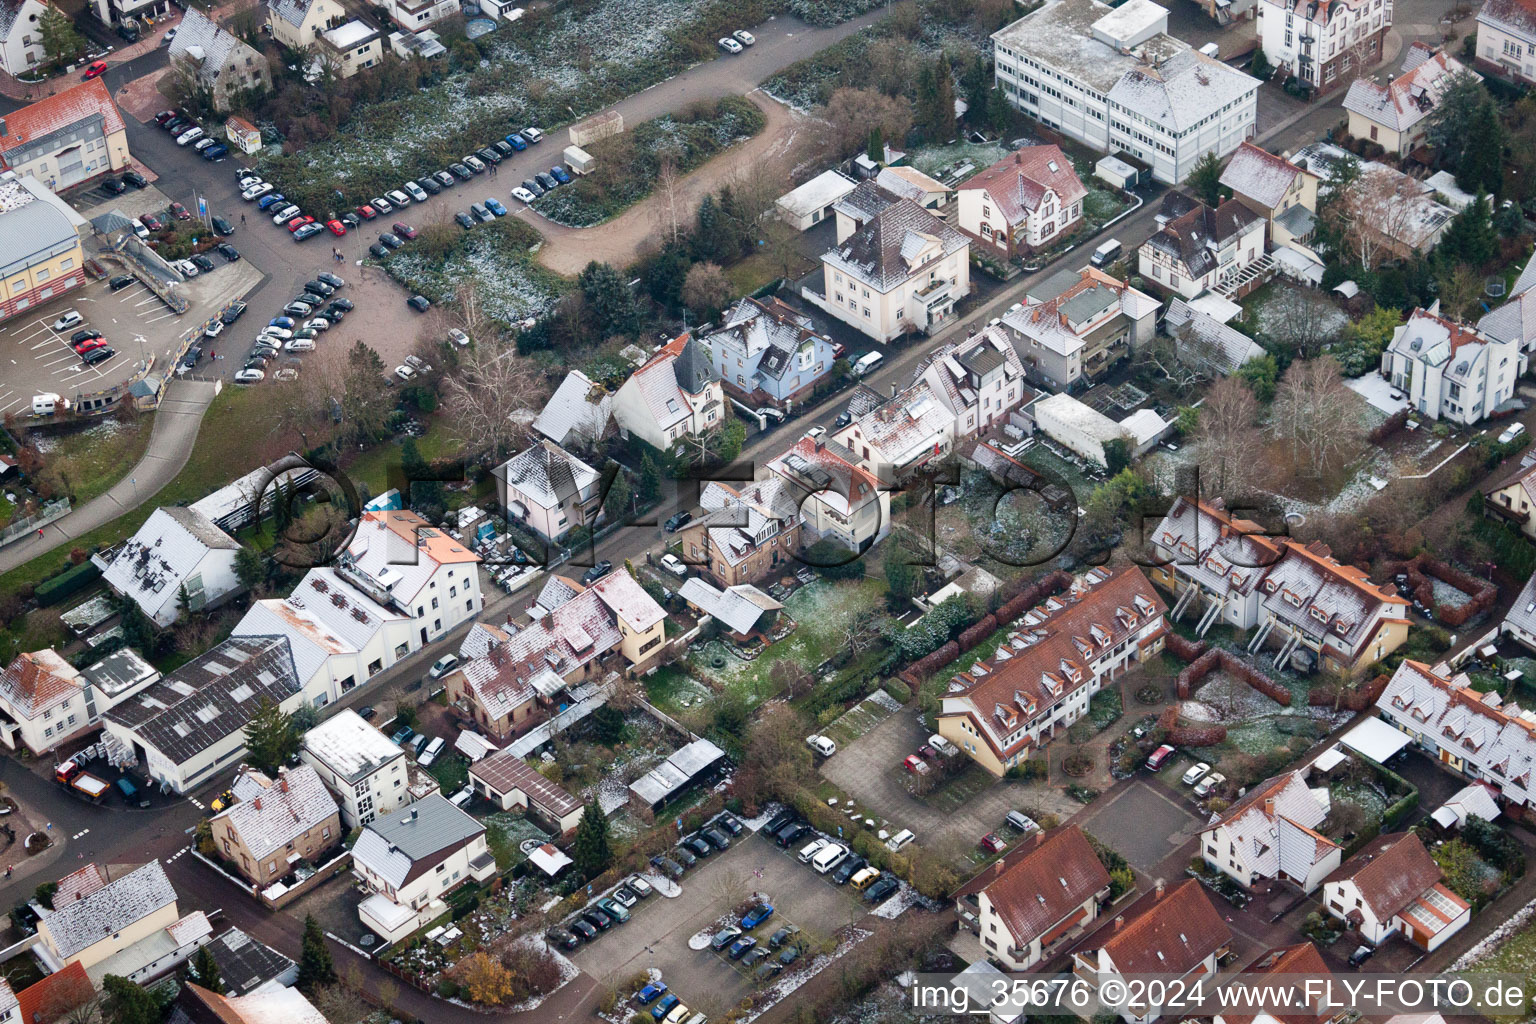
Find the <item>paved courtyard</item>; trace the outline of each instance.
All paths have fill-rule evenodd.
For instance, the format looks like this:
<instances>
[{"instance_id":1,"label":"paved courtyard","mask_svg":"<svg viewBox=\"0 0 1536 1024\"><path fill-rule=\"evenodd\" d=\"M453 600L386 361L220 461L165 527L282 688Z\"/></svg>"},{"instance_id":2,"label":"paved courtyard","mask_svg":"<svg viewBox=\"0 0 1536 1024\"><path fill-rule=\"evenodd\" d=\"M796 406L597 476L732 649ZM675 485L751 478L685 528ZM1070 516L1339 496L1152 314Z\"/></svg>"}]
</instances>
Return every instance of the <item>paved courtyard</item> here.
<instances>
[{"instance_id":1,"label":"paved courtyard","mask_svg":"<svg viewBox=\"0 0 1536 1024\"><path fill-rule=\"evenodd\" d=\"M1084 829L1118 851L1138 870L1147 874L1155 874L1159 864L1190 839L1202 823L1192 803L1179 801L1154 780L1139 778L1113 796L1097 802L1079 822ZM1180 773L1187 766L1181 763L1176 767Z\"/></svg>"}]
</instances>

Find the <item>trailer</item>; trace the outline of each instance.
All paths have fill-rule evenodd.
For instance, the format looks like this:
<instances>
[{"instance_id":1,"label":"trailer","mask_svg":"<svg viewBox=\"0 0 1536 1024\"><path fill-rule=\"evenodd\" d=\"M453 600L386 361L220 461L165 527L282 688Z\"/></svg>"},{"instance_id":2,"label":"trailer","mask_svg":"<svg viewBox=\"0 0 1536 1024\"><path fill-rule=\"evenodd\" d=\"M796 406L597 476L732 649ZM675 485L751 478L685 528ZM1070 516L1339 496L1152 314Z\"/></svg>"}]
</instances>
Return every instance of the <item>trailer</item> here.
<instances>
[{"instance_id":1,"label":"trailer","mask_svg":"<svg viewBox=\"0 0 1536 1024\"><path fill-rule=\"evenodd\" d=\"M67 786L80 795L93 802L99 802L111 788L111 783L79 768L81 767L71 760L56 766L55 779L59 784Z\"/></svg>"},{"instance_id":2,"label":"trailer","mask_svg":"<svg viewBox=\"0 0 1536 1024\"><path fill-rule=\"evenodd\" d=\"M579 146L572 145L565 148L563 155L566 162L572 173L582 175L589 173L595 165L595 158Z\"/></svg>"},{"instance_id":3,"label":"trailer","mask_svg":"<svg viewBox=\"0 0 1536 1024\"><path fill-rule=\"evenodd\" d=\"M621 113L616 110L608 110L578 124L570 126L568 130L570 143L575 146L582 147L592 142L624 132L624 121Z\"/></svg>"}]
</instances>

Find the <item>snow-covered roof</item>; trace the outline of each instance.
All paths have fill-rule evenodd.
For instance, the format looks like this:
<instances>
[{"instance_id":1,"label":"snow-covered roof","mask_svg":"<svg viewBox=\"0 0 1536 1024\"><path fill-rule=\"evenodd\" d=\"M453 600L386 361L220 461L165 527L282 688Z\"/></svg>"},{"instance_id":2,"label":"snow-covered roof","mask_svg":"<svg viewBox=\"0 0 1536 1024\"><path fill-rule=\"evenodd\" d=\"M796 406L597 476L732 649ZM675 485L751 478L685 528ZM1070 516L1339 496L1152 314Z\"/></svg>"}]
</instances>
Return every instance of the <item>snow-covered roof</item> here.
<instances>
[{"instance_id":1,"label":"snow-covered roof","mask_svg":"<svg viewBox=\"0 0 1536 1024\"><path fill-rule=\"evenodd\" d=\"M225 998L225 1006L236 1015L242 1024L326 1024L326 1017L297 989L280 986L275 986L265 990L241 996L233 996Z\"/></svg>"},{"instance_id":2,"label":"snow-covered roof","mask_svg":"<svg viewBox=\"0 0 1536 1024\"><path fill-rule=\"evenodd\" d=\"M839 436L847 438L857 434L870 448L878 451L886 464L899 470L926 454L947 439L953 427L954 418L928 380L922 379L857 419Z\"/></svg>"},{"instance_id":3,"label":"snow-covered roof","mask_svg":"<svg viewBox=\"0 0 1536 1024\"><path fill-rule=\"evenodd\" d=\"M1230 375L1247 362L1263 355L1265 351L1252 339L1175 296L1171 301L1164 321L1169 334L1174 338L1180 359L1198 366L1203 365L1224 375Z\"/></svg>"},{"instance_id":4,"label":"snow-covered roof","mask_svg":"<svg viewBox=\"0 0 1536 1024\"><path fill-rule=\"evenodd\" d=\"M1268 879L1283 874L1292 878L1306 878L1314 866L1338 846L1316 832L1330 810L1325 790L1315 792L1307 786L1302 771L1291 771L1253 786L1244 797L1224 812L1212 815L1204 831L1220 828L1225 831L1224 839L1240 848L1248 868Z\"/></svg>"},{"instance_id":5,"label":"snow-covered roof","mask_svg":"<svg viewBox=\"0 0 1536 1024\"><path fill-rule=\"evenodd\" d=\"M1394 132L1405 132L1430 115L1438 105L1447 87L1460 74L1471 74L1476 80L1482 77L1469 72L1458 60L1441 50L1436 52L1415 41L1409 53L1420 59L1401 75L1384 85L1365 77L1358 78L1352 83L1343 103L1344 108Z\"/></svg>"},{"instance_id":6,"label":"snow-covered roof","mask_svg":"<svg viewBox=\"0 0 1536 1024\"><path fill-rule=\"evenodd\" d=\"M667 760L630 785L630 791L653 806L660 804L714 766L725 757L725 752L709 740L700 738L694 740L673 753Z\"/></svg>"},{"instance_id":7,"label":"snow-covered roof","mask_svg":"<svg viewBox=\"0 0 1536 1024\"><path fill-rule=\"evenodd\" d=\"M552 441L544 439L510 459L493 472L506 482L509 490L547 510L580 500L583 493L601 478L599 472Z\"/></svg>"},{"instance_id":8,"label":"snow-covered roof","mask_svg":"<svg viewBox=\"0 0 1536 1024\"><path fill-rule=\"evenodd\" d=\"M778 476L766 481L744 484L740 489L718 481L711 481L701 494L700 505L707 512L684 529L705 529L724 559L732 565L740 564L760 545L793 528L800 520L799 503L787 481Z\"/></svg>"},{"instance_id":9,"label":"snow-covered roof","mask_svg":"<svg viewBox=\"0 0 1536 1024\"><path fill-rule=\"evenodd\" d=\"M1048 194L1054 194L1060 208L1068 208L1085 197L1086 191L1071 162L1056 145L1034 145L1014 151L958 186L959 191L984 190L1007 223L1013 227L1024 223L1030 214L1035 212Z\"/></svg>"},{"instance_id":10,"label":"snow-covered roof","mask_svg":"<svg viewBox=\"0 0 1536 1024\"><path fill-rule=\"evenodd\" d=\"M225 821L241 839L258 861L339 814L338 806L312 766L302 765L292 769L280 769L276 781L252 769L242 772L242 778L256 782L256 787L232 806L212 819Z\"/></svg>"},{"instance_id":11,"label":"snow-covered roof","mask_svg":"<svg viewBox=\"0 0 1536 1024\"><path fill-rule=\"evenodd\" d=\"M1518 341L1525 351L1536 338L1536 255L1532 255L1510 291L1510 297L1505 303L1483 316L1477 323L1478 330L1485 335L1503 341Z\"/></svg>"},{"instance_id":12,"label":"snow-covered roof","mask_svg":"<svg viewBox=\"0 0 1536 1024\"><path fill-rule=\"evenodd\" d=\"M1511 702L1503 702L1496 693L1481 693L1470 688L1465 675L1447 679L1419 662L1403 661L1376 705L1389 718L1400 719L1413 730L1435 736L1440 748L1488 769L1487 777L1529 791L1536 766L1536 713Z\"/></svg>"},{"instance_id":13,"label":"snow-covered roof","mask_svg":"<svg viewBox=\"0 0 1536 1024\"><path fill-rule=\"evenodd\" d=\"M827 170L778 198L776 205L787 215L797 218L808 218L816 211L832 205L855 189L858 183L835 170Z\"/></svg>"},{"instance_id":14,"label":"snow-covered roof","mask_svg":"<svg viewBox=\"0 0 1536 1024\"><path fill-rule=\"evenodd\" d=\"M1171 422L1163 420L1152 408L1142 408L1119 422L1119 427L1135 439L1136 446L1140 447L1154 440L1165 431Z\"/></svg>"},{"instance_id":15,"label":"snow-covered roof","mask_svg":"<svg viewBox=\"0 0 1536 1024\"><path fill-rule=\"evenodd\" d=\"M1279 560L1283 551L1276 542L1268 538L1260 524L1231 516L1219 505L1191 499L1181 495L1148 538L1154 545L1172 559L1170 566L1176 574L1191 578L1208 592L1224 595L1250 593L1262 577L1266 568Z\"/></svg>"},{"instance_id":16,"label":"snow-covered roof","mask_svg":"<svg viewBox=\"0 0 1536 1024\"><path fill-rule=\"evenodd\" d=\"M1491 822L1501 814L1494 793L1486 782L1475 781L1451 796L1432 816L1444 827L1463 827L1472 816Z\"/></svg>"},{"instance_id":17,"label":"snow-covered roof","mask_svg":"<svg viewBox=\"0 0 1536 1024\"><path fill-rule=\"evenodd\" d=\"M883 166L874 179L878 185L895 195L922 203L932 194L944 195L951 191L949 187L911 166Z\"/></svg>"},{"instance_id":18,"label":"snow-covered roof","mask_svg":"<svg viewBox=\"0 0 1536 1024\"><path fill-rule=\"evenodd\" d=\"M537 847L528 854L528 861L551 878L557 876L565 868L575 862L562 851L548 842Z\"/></svg>"},{"instance_id":19,"label":"snow-covered roof","mask_svg":"<svg viewBox=\"0 0 1536 1024\"><path fill-rule=\"evenodd\" d=\"M534 420L532 427L558 445L577 443L590 443L602 437L611 416L613 396L607 389L595 383L579 370L571 370Z\"/></svg>"},{"instance_id":20,"label":"snow-covered roof","mask_svg":"<svg viewBox=\"0 0 1536 1024\"><path fill-rule=\"evenodd\" d=\"M1158 308L1157 300L1092 267L1085 267L1075 271L1064 271L1034 282L1026 292L1023 307L1004 314L1003 325L1059 355L1066 356L1083 349L1087 338L1122 314L1136 321Z\"/></svg>"},{"instance_id":21,"label":"snow-covered roof","mask_svg":"<svg viewBox=\"0 0 1536 1024\"><path fill-rule=\"evenodd\" d=\"M145 523L118 549L103 576L104 581L115 591L134 600L151 617L164 626L168 608L174 609L180 590L201 566L205 556L214 551L226 551L231 559L240 545L195 508L170 506L156 509Z\"/></svg>"},{"instance_id":22,"label":"snow-covered roof","mask_svg":"<svg viewBox=\"0 0 1536 1024\"><path fill-rule=\"evenodd\" d=\"M637 389L644 404L657 425L664 431L690 416L694 397L703 395L710 385L719 381L719 374L713 367L707 351L689 334L685 333L661 348L626 381L620 390Z\"/></svg>"},{"instance_id":23,"label":"snow-covered roof","mask_svg":"<svg viewBox=\"0 0 1536 1024\"><path fill-rule=\"evenodd\" d=\"M302 738L302 751L339 777L353 784L375 773L391 762L406 757L402 748L348 707L307 731Z\"/></svg>"},{"instance_id":24,"label":"snow-covered roof","mask_svg":"<svg viewBox=\"0 0 1536 1024\"><path fill-rule=\"evenodd\" d=\"M60 148L66 145L66 131L78 128L86 121L98 121L104 138L124 130L124 122L106 84L97 79L77 84L6 114L6 134L0 137L0 153L27 146L57 134ZM11 0L0 5L0 38L4 38L9 27L6 23L6 14L14 18L24 4ZM36 33L41 31L37 26L25 26Z\"/></svg>"},{"instance_id":25,"label":"snow-covered roof","mask_svg":"<svg viewBox=\"0 0 1536 1024\"><path fill-rule=\"evenodd\" d=\"M1220 183L1232 189L1234 193L1245 196L1272 210L1279 206L1299 175L1307 173L1283 157L1272 154L1245 140L1233 154L1220 177Z\"/></svg>"},{"instance_id":26,"label":"snow-covered roof","mask_svg":"<svg viewBox=\"0 0 1536 1024\"><path fill-rule=\"evenodd\" d=\"M340 564L349 572L355 572L381 591L406 604L412 601L442 564L479 563L479 556L413 511L405 510L367 511L361 518Z\"/></svg>"},{"instance_id":27,"label":"snow-covered roof","mask_svg":"<svg viewBox=\"0 0 1536 1024\"><path fill-rule=\"evenodd\" d=\"M114 933L118 933L162 908L176 902L176 893L158 860L154 860L69 902L55 901L54 910L44 912L44 919L55 950L61 960L67 960Z\"/></svg>"},{"instance_id":28,"label":"snow-covered roof","mask_svg":"<svg viewBox=\"0 0 1536 1024\"><path fill-rule=\"evenodd\" d=\"M1485 0L1476 17L1478 22L1506 32L1536 46L1536 0Z\"/></svg>"},{"instance_id":29,"label":"snow-covered roof","mask_svg":"<svg viewBox=\"0 0 1536 1024\"><path fill-rule=\"evenodd\" d=\"M0 701L12 715L29 720L67 700L82 688L81 674L51 647L40 651L19 654L0 674Z\"/></svg>"},{"instance_id":30,"label":"snow-covered roof","mask_svg":"<svg viewBox=\"0 0 1536 1024\"><path fill-rule=\"evenodd\" d=\"M742 634L751 632L765 613L781 609L783 605L751 584L742 584L719 590L701 577L692 577L686 580L678 592L681 597L728 627L731 631Z\"/></svg>"},{"instance_id":31,"label":"snow-covered roof","mask_svg":"<svg viewBox=\"0 0 1536 1024\"><path fill-rule=\"evenodd\" d=\"M531 804L557 820L561 819L582 807L582 803L561 786L541 774L519 756L507 750L502 750L472 765L468 771L497 793L505 795L514 791L521 792Z\"/></svg>"},{"instance_id":32,"label":"snow-covered roof","mask_svg":"<svg viewBox=\"0 0 1536 1024\"><path fill-rule=\"evenodd\" d=\"M305 608L295 606L282 599L263 599L254 602L232 632L232 636L281 636L288 640L292 657L300 679L306 683L317 675L333 655L357 654L358 648L331 631Z\"/></svg>"},{"instance_id":33,"label":"snow-covered roof","mask_svg":"<svg viewBox=\"0 0 1536 1024\"><path fill-rule=\"evenodd\" d=\"M1072 396L1064 393L1051 395L1036 402L1035 408L1037 421L1049 432L1044 422L1052 421L1076 430L1101 443L1123 437L1124 431L1120 425Z\"/></svg>"},{"instance_id":34,"label":"snow-covered roof","mask_svg":"<svg viewBox=\"0 0 1536 1024\"><path fill-rule=\"evenodd\" d=\"M890 291L913 275L929 260L936 256L953 254L969 245L967 237L910 199L899 199L872 216L844 242L823 254L823 261L882 293Z\"/></svg>"},{"instance_id":35,"label":"snow-covered roof","mask_svg":"<svg viewBox=\"0 0 1536 1024\"><path fill-rule=\"evenodd\" d=\"M248 57L265 62L266 58L209 18L200 10L193 8L185 11L178 26L176 35L170 45L168 56L173 63L180 61L190 65L199 81L211 87L228 66L239 62Z\"/></svg>"}]
</instances>

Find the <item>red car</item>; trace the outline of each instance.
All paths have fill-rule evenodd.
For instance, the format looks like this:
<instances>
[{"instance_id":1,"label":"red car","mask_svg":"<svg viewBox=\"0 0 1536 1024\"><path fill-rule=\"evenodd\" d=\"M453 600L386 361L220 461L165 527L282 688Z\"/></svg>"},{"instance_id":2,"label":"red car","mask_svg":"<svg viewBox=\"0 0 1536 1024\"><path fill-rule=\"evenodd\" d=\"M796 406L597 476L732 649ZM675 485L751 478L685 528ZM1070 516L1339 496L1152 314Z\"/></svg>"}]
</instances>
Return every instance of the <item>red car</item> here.
<instances>
[{"instance_id":1,"label":"red car","mask_svg":"<svg viewBox=\"0 0 1536 1024\"><path fill-rule=\"evenodd\" d=\"M176 220L181 221L189 220L191 215L182 204L174 201L170 203L169 209Z\"/></svg>"},{"instance_id":2,"label":"red car","mask_svg":"<svg viewBox=\"0 0 1536 1024\"><path fill-rule=\"evenodd\" d=\"M327 228L336 236L342 236L346 234L347 230L345 225L339 220L333 219L325 223Z\"/></svg>"},{"instance_id":3,"label":"red car","mask_svg":"<svg viewBox=\"0 0 1536 1024\"><path fill-rule=\"evenodd\" d=\"M990 833L983 837L979 844L980 848L989 853L998 853L1005 849L1006 845L999 837L992 833Z\"/></svg>"},{"instance_id":4,"label":"red car","mask_svg":"<svg viewBox=\"0 0 1536 1024\"><path fill-rule=\"evenodd\" d=\"M397 222L392 225L394 234L408 240L413 240L417 238L418 232L411 226L402 222Z\"/></svg>"},{"instance_id":5,"label":"red car","mask_svg":"<svg viewBox=\"0 0 1536 1024\"><path fill-rule=\"evenodd\" d=\"M157 125L162 126L177 116L176 110L166 110L160 112L155 116L154 120Z\"/></svg>"},{"instance_id":6,"label":"red car","mask_svg":"<svg viewBox=\"0 0 1536 1024\"><path fill-rule=\"evenodd\" d=\"M910 772L918 774L925 774L930 770L928 764L915 754L911 754L906 757L903 762L903 766Z\"/></svg>"},{"instance_id":7,"label":"red car","mask_svg":"<svg viewBox=\"0 0 1536 1024\"><path fill-rule=\"evenodd\" d=\"M364 220L374 220L378 215L374 208L370 205L365 204L357 208L356 211Z\"/></svg>"},{"instance_id":8,"label":"red car","mask_svg":"<svg viewBox=\"0 0 1536 1024\"><path fill-rule=\"evenodd\" d=\"M96 61L88 66L81 80L87 81L103 75L108 70L108 66L105 61Z\"/></svg>"},{"instance_id":9,"label":"red car","mask_svg":"<svg viewBox=\"0 0 1536 1024\"><path fill-rule=\"evenodd\" d=\"M77 353L82 356L93 350L106 346L107 343L103 336L98 335L75 343L72 346Z\"/></svg>"},{"instance_id":10,"label":"red car","mask_svg":"<svg viewBox=\"0 0 1536 1024\"><path fill-rule=\"evenodd\" d=\"M1147 769L1153 773L1160 771L1161 767L1171 759L1176 752L1174 747L1164 743L1156 749L1146 762Z\"/></svg>"},{"instance_id":11,"label":"red car","mask_svg":"<svg viewBox=\"0 0 1536 1024\"><path fill-rule=\"evenodd\" d=\"M308 224L311 224L315 222L313 217L306 215L298 215L286 224L287 228L291 233Z\"/></svg>"},{"instance_id":12,"label":"red car","mask_svg":"<svg viewBox=\"0 0 1536 1024\"><path fill-rule=\"evenodd\" d=\"M938 756L937 752L932 746L926 745L919 746L918 752L924 759L937 760Z\"/></svg>"},{"instance_id":13,"label":"red car","mask_svg":"<svg viewBox=\"0 0 1536 1024\"><path fill-rule=\"evenodd\" d=\"M143 226L152 232L156 232L163 229L163 224L152 214L147 213L141 215L139 219Z\"/></svg>"}]
</instances>

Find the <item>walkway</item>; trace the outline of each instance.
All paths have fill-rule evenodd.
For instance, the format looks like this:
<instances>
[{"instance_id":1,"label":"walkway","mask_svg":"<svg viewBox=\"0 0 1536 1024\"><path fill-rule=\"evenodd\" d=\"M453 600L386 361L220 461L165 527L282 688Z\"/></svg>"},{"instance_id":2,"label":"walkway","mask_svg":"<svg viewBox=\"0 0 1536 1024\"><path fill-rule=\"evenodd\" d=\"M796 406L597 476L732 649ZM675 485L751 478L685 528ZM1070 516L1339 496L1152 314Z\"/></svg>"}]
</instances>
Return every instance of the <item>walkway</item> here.
<instances>
[{"instance_id":1,"label":"walkway","mask_svg":"<svg viewBox=\"0 0 1536 1024\"><path fill-rule=\"evenodd\" d=\"M109 522L149 500L174 478L187 463L196 440L202 418L215 396L215 384L204 381L173 380L169 383L156 415L148 447L144 455L128 474L108 491L44 528L42 538L35 535L0 550L0 573L6 572Z\"/></svg>"}]
</instances>

